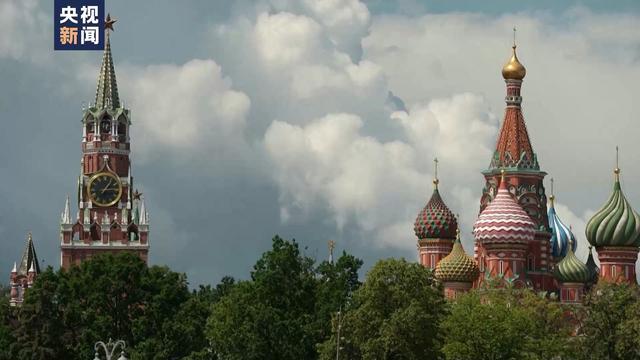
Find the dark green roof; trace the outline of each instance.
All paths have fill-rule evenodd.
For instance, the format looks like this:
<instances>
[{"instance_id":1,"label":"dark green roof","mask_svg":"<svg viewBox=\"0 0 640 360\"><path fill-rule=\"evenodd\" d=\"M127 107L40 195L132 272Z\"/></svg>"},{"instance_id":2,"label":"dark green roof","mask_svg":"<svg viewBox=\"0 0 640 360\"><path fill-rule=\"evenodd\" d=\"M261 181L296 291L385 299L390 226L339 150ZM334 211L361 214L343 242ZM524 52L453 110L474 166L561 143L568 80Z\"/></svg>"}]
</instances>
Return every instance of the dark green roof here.
<instances>
[{"instance_id":1,"label":"dark green roof","mask_svg":"<svg viewBox=\"0 0 640 360\"><path fill-rule=\"evenodd\" d=\"M120 106L118 91L110 44L109 32L107 30L106 40L102 62L97 85L95 104L95 108L100 109L112 109L119 108Z\"/></svg>"}]
</instances>

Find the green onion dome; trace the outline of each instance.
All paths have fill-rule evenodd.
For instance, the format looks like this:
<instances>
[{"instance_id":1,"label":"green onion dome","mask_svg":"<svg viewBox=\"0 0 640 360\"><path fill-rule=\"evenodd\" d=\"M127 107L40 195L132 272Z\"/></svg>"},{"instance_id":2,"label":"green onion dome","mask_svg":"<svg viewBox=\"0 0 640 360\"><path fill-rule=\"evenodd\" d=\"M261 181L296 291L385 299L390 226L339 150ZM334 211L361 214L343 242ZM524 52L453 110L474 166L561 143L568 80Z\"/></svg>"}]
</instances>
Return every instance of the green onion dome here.
<instances>
[{"instance_id":1,"label":"green onion dome","mask_svg":"<svg viewBox=\"0 0 640 360\"><path fill-rule=\"evenodd\" d=\"M620 186L619 175L620 170L617 167L614 172L615 178L613 193L604 205L588 222L586 228L586 237L590 244L596 247L609 246L640 247L640 216L631 207L624 196Z\"/></svg>"},{"instance_id":2,"label":"green onion dome","mask_svg":"<svg viewBox=\"0 0 640 360\"><path fill-rule=\"evenodd\" d=\"M554 275L557 280L562 283L586 283L590 281L592 276L591 272L583 262L578 259L573 251L572 246L568 246L566 255L555 267Z\"/></svg>"},{"instance_id":3,"label":"green onion dome","mask_svg":"<svg viewBox=\"0 0 640 360\"><path fill-rule=\"evenodd\" d=\"M479 274L479 269L474 259L470 256L466 254L460 240L460 232L457 228L456 240L450 253L437 264L435 271L435 275L438 280L442 282L472 282L476 280Z\"/></svg>"}]
</instances>

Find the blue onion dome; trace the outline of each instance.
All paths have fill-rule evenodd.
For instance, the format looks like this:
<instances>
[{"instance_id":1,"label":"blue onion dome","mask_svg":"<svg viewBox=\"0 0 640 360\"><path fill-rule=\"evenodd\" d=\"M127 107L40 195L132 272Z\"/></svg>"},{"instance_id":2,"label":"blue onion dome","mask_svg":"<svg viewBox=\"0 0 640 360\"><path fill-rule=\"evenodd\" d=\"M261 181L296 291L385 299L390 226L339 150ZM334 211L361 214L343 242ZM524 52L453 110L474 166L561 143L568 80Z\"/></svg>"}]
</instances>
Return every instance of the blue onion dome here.
<instances>
[{"instance_id":1,"label":"blue onion dome","mask_svg":"<svg viewBox=\"0 0 640 360\"><path fill-rule=\"evenodd\" d=\"M570 246L567 249L566 256L555 266L554 275L557 280L562 283L588 283L591 279L591 273L584 263L578 259Z\"/></svg>"},{"instance_id":2,"label":"blue onion dome","mask_svg":"<svg viewBox=\"0 0 640 360\"><path fill-rule=\"evenodd\" d=\"M592 251L592 246L589 246L589 255L587 260L586 265L590 272L591 277L589 281L591 283L595 283L597 280L600 272L599 268L595 262Z\"/></svg>"},{"instance_id":3,"label":"blue onion dome","mask_svg":"<svg viewBox=\"0 0 640 360\"><path fill-rule=\"evenodd\" d=\"M615 178L613 192L610 197L600 210L588 221L586 228L586 236L589 243L597 248L605 246L640 247L640 217L637 212L633 210L622 192L619 178L620 168L615 168Z\"/></svg>"},{"instance_id":4,"label":"blue onion dome","mask_svg":"<svg viewBox=\"0 0 640 360\"><path fill-rule=\"evenodd\" d=\"M577 246L576 239L570 228L565 225L560 219L555 211L554 204L555 198L553 194L550 197L550 206L548 212L548 218L552 236L550 240L551 244L552 256L556 258L563 257L567 254L567 250L569 243L573 244L572 249L575 253Z\"/></svg>"}]
</instances>

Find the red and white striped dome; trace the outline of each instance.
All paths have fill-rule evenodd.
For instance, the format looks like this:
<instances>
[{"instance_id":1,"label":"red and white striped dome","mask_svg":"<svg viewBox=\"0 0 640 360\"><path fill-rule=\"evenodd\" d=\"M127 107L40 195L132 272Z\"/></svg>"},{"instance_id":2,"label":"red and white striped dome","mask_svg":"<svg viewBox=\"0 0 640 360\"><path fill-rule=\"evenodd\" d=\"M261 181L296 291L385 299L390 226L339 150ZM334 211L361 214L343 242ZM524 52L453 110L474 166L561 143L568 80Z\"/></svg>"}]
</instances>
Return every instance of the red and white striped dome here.
<instances>
[{"instance_id":1,"label":"red and white striped dome","mask_svg":"<svg viewBox=\"0 0 640 360\"><path fill-rule=\"evenodd\" d=\"M506 187L506 182L503 178L495 198L489 204L480 215L474 225L474 236L477 241L486 242L498 242L515 243L527 242L534 239L535 233L535 225L529 216L523 209L511 196Z\"/></svg>"}]
</instances>

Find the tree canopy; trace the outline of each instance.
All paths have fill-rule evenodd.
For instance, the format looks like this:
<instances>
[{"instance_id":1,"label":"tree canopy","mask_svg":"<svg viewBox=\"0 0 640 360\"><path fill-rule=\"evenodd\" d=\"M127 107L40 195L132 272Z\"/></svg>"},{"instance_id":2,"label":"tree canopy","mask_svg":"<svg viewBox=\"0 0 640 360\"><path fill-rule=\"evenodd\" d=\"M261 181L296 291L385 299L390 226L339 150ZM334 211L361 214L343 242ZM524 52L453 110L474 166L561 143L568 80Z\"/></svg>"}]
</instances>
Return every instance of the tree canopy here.
<instances>
[{"instance_id":1,"label":"tree canopy","mask_svg":"<svg viewBox=\"0 0 640 360\"><path fill-rule=\"evenodd\" d=\"M313 359L317 357L316 345L324 340L328 333L330 314L337 311L359 284L357 274L362 262L347 254L343 254L336 263L323 262L316 268L312 259L301 254L298 244L294 241L287 241L277 236L272 240L272 249L264 253L255 265L249 281L242 281L215 305L207 326L207 334L216 353L223 359L292 359Z\"/></svg>"},{"instance_id":2,"label":"tree canopy","mask_svg":"<svg viewBox=\"0 0 640 360\"><path fill-rule=\"evenodd\" d=\"M439 332L439 326L447 311L441 288L435 285L433 273L421 265L403 260L389 259L380 261L369 271L365 282L359 289L355 290L352 303L346 306L342 319L335 318L333 336L321 346L321 359L331 359L335 357L339 338L341 358L350 359L432 359L439 358L442 338ZM338 327L341 331L338 339Z\"/></svg>"},{"instance_id":3,"label":"tree canopy","mask_svg":"<svg viewBox=\"0 0 640 360\"><path fill-rule=\"evenodd\" d=\"M70 269L55 271L50 267L39 275L21 307L10 307L7 288L0 291L0 360L93 359L93 343L111 338L126 340L129 359L244 360L334 359L337 354L343 359L359 360L470 359L541 359L610 359L640 359L640 291L636 285L601 283L590 291L581 305L560 304L555 297L523 289L484 287L462 295L451 301L445 301L442 288L429 268L401 259L381 259L369 270L362 284L358 273L364 262L344 251L335 261L317 262L302 251L297 243L274 236L271 248L258 259L246 280L238 281L226 276L217 286L206 285L189 290L186 276L161 266L148 266L135 255L126 253L97 256Z\"/></svg>"}]
</instances>

